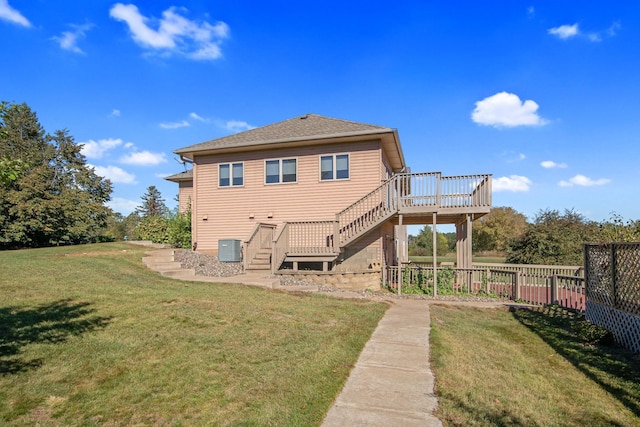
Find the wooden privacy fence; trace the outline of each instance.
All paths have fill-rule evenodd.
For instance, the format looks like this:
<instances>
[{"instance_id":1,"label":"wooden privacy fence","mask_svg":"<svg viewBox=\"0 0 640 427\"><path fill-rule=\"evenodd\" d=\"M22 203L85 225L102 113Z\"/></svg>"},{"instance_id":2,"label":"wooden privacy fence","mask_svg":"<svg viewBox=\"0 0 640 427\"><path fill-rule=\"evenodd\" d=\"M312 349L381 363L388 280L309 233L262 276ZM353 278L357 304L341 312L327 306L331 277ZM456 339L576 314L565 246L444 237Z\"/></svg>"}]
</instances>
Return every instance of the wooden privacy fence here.
<instances>
[{"instance_id":1,"label":"wooden privacy fence","mask_svg":"<svg viewBox=\"0 0 640 427\"><path fill-rule=\"evenodd\" d=\"M584 249L587 304L585 316L592 322L608 329L619 343L633 351L640 352L640 242L627 243L585 244Z\"/></svg>"},{"instance_id":2,"label":"wooden privacy fence","mask_svg":"<svg viewBox=\"0 0 640 427\"><path fill-rule=\"evenodd\" d=\"M412 293L432 295L468 295L501 297L532 304L557 304L567 308L585 310L585 289L581 266L564 266L510 265L506 268L501 264L482 264L481 268L474 264L473 268L464 269L438 265L435 290L433 284L433 266L410 263L399 266L387 267L384 281L387 288L398 293Z\"/></svg>"}]
</instances>

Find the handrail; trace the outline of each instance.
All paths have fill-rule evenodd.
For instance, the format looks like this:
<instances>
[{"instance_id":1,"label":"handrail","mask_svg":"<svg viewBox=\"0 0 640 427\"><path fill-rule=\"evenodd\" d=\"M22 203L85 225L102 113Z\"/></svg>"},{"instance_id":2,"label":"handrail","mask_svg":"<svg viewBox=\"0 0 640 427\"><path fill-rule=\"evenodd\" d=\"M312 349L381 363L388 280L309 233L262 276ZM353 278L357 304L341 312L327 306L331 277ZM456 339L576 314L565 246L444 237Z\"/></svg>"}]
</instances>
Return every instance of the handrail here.
<instances>
[{"instance_id":1,"label":"handrail","mask_svg":"<svg viewBox=\"0 0 640 427\"><path fill-rule=\"evenodd\" d=\"M285 222L282 227L273 238L272 255L272 260L271 265L272 273L274 273L284 261L289 248L289 239L288 235L289 227L289 223Z\"/></svg>"}]
</instances>

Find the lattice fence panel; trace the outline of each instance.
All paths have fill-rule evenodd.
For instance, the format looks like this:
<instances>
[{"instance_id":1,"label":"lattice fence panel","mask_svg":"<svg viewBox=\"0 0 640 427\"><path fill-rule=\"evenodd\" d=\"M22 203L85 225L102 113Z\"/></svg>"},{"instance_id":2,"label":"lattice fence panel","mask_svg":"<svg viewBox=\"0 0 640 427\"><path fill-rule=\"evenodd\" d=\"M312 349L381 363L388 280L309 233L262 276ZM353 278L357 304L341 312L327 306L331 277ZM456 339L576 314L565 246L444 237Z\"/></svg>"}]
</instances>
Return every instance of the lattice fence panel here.
<instances>
[{"instance_id":1,"label":"lattice fence panel","mask_svg":"<svg viewBox=\"0 0 640 427\"><path fill-rule=\"evenodd\" d=\"M624 347L636 352L640 353L640 317L591 301L587 300L586 307L585 317L593 323L602 326L611 332L617 342Z\"/></svg>"},{"instance_id":2,"label":"lattice fence panel","mask_svg":"<svg viewBox=\"0 0 640 427\"><path fill-rule=\"evenodd\" d=\"M640 243L626 243L615 245L614 250L615 264L616 268L615 275L615 307L628 313L640 316Z\"/></svg>"},{"instance_id":3,"label":"lattice fence panel","mask_svg":"<svg viewBox=\"0 0 640 427\"><path fill-rule=\"evenodd\" d=\"M611 248L607 245L585 245L585 283L587 298L592 301L609 306L613 306L614 301L613 296L613 280L611 265Z\"/></svg>"}]
</instances>

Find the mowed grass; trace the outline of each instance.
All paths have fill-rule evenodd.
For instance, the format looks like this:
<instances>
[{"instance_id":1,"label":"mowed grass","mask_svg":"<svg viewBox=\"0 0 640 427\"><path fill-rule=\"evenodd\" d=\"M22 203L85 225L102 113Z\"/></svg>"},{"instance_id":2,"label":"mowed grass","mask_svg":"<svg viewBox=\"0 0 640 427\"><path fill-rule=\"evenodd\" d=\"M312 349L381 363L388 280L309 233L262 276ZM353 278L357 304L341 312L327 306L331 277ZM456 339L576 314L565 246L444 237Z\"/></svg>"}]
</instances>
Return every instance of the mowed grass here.
<instances>
[{"instance_id":1,"label":"mowed grass","mask_svg":"<svg viewBox=\"0 0 640 427\"><path fill-rule=\"evenodd\" d=\"M318 426L340 390L366 341L387 307L375 302L343 300L316 295L282 293L237 285L185 282L165 278L145 268L141 261L145 248L123 243L0 252L0 425L203 425Z\"/></svg>"},{"instance_id":2,"label":"mowed grass","mask_svg":"<svg viewBox=\"0 0 640 427\"><path fill-rule=\"evenodd\" d=\"M640 426L640 357L616 348L586 345L578 340L570 327L578 320L575 314L557 308L521 309L480 309L432 305L430 309L432 326L431 337L432 365L436 379L436 393L440 401L437 414L446 426Z\"/></svg>"}]
</instances>

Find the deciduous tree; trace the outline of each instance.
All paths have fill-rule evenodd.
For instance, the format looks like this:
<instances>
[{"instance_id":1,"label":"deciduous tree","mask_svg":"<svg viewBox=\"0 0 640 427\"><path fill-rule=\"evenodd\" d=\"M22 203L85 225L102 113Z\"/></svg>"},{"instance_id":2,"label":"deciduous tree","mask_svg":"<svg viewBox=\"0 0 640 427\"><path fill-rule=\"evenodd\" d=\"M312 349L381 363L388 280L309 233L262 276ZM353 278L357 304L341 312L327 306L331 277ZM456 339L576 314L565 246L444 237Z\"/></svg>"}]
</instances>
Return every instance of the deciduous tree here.
<instances>
[{"instance_id":1,"label":"deciduous tree","mask_svg":"<svg viewBox=\"0 0 640 427\"><path fill-rule=\"evenodd\" d=\"M510 242L517 238L521 237L527 229L527 221L525 216L510 207L496 207L491 209L491 212L473 223L472 239L474 252L494 251L499 252L505 252Z\"/></svg>"},{"instance_id":2,"label":"deciduous tree","mask_svg":"<svg viewBox=\"0 0 640 427\"><path fill-rule=\"evenodd\" d=\"M46 133L32 110L25 104L3 104L0 116L0 157L21 163L20 173L0 182L0 247L44 246L54 244L87 242L95 239L105 224L110 210L104 205L110 199L111 183L95 174L94 170L87 165L80 146L76 143L66 130L57 131L52 135Z\"/></svg>"},{"instance_id":3,"label":"deciduous tree","mask_svg":"<svg viewBox=\"0 0 640 427\"><path fill-rule=\"evenodd\" d=\"M573 210L565 210L563 215L557 210L543 210L538 213L533 224L530 224L525 232L521 237L514 240L508 247L506 262L511 263L561 265L581 265L583 261L583 242L597 241L600 235L599 227L597 223L588 220L582 215Z\"/></svg>"}]
</instances>

